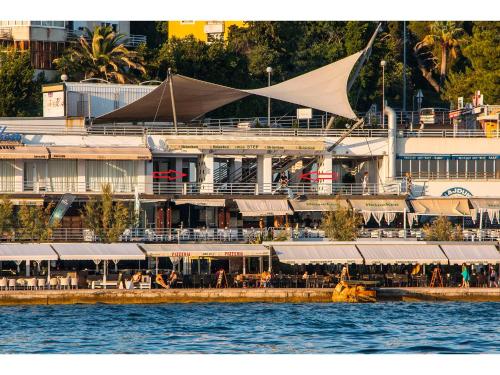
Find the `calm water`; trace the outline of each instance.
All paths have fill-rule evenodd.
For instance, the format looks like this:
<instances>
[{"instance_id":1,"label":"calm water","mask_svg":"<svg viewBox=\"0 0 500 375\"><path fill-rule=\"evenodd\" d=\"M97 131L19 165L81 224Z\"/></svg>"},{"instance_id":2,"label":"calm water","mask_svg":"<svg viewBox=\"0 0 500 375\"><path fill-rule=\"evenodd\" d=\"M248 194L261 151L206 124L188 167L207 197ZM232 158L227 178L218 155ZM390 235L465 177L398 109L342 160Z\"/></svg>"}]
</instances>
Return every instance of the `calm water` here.
<instances>
[{"instance_id":1,"label":"calm water","mask_svg":"<svg viewBox=\"0 0 500 375\"><path fill-rule=\"evenodd\" d=\"M500 303L394 303L360 304L200 304L156 305L88 305L0 307L0 353L373 353L500 353Z\"/></svg>"}]
</instances>

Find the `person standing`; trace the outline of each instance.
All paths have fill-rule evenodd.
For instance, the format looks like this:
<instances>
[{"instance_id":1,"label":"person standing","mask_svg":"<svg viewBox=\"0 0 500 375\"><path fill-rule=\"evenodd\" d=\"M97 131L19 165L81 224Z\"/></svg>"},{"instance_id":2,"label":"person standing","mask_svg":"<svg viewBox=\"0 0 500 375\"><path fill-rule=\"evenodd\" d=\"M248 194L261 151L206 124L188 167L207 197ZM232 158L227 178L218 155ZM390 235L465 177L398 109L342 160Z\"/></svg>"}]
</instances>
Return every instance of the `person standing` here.
<instances>
[{"instance_id":1,"label":"person standing","mask_svg":"<svg viewBox=\"0 0 500 375\"><path fill-rule=\"evenodd\" d=\"M408 196L412 196L412 194L413 186L411 173L407 172L406 175L406 189Z\"/></svg>"},{"instance_id":2,"label":"person standing","mask_svg":"<svg viewBox=\"0 0 500 375\"><path fill-rule=\"evenodd\" d=\"M499 286L497 280L497 273L494 266L490 265L489 276L489 286L490 288Z\"/></svg>"},{"instance_id":3,"label":"person standing","mask_svg":"<svg viewBox=\"0 0 500 375\"><path fill-rule=\"evenodd\" d=\"M369 193L368 189L368 185L369 175L367 171L365 171L363 176L362 183L362 194L364 195L368 195Z\"/></svg>"},{"instance_id":4,"label":"person standing","mask_svg":"<svg viewBox=\"0 0 500 375\"><path fill-rule=\"evenodd\" d=\"M470 276L469 271L465 263L462 266L462 273L461 271L462 278L462 282L461 287L469 288L470 284L469 285L470 280Z\"/></svg>"}]
</instances>

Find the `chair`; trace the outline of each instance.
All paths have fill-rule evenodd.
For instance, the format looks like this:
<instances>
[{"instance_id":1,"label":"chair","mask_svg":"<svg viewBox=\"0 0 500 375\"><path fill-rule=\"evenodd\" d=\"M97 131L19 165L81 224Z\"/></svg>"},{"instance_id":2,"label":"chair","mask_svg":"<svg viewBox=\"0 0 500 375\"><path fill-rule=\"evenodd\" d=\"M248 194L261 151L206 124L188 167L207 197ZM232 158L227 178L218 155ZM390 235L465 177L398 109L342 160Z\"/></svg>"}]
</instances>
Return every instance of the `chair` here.
<instances>
[{"instance_id":1,"label":"chair","mask_svg":"<svg viewBox=\"0 0 500 375\"><path fill-rule=\"evenodd\" d=\"M20 288L20 289L24 289L26 285L25 279L24 278L20 278L16 280L16 286Z\"/></svg>"},{"instance_id":2,"label":"chair","mask_svg":"<svg viewBox=\"0 0 500 375\"><path fill-rule=\"evenodd\" d=\"M49 289L56 289L59 285L58 279L56 278L51 278L49 282Z\"/></svg>"},{"instance_id":3,"label":"chair","mask_svg":"<svg viewBox=\"0 0 500 375\"><path fill-rule=\"evenodd\" d=\"M71 278L70 279L70 285L72 289L78 289L78 278L74 277L73 277Z\"/></svg>"},{"instance_id":4,"label":"chair","mask_svg":"<svg viewBox=\"0 0 500 375\"><path fill-rule=\"evenodd\" d=\"M4 277L0 279L0 290L7 290L8 288L8 282L6 278Z\"/></svg>"},{"instance_id":5,"label":"chair","mask_svg":"<svg viewBox=\"0 0 500 375\"><path fill-rule=\"evenodd\" d=\"M16 290L16 279L8 279L8 289L11 290Z\"/></svg>"},{"instance_id":6,"label":"chair","mask_svg":"<svg viewBox=\"0 0 500 375\"><path fill-rule=\"evenodd\" d=\"M40 278L38 279L37 280L37 288L40 289L45 289L46 281L46 279Z\"/></svg>"},{"instance_id":7,"label":"chair","mask_svg":"<svg viewBox=\"0 0 500 375\"><path fill-rule=\"evenodd\" d=\"M33 290L37 289L37 279L35 278L31 278L26 281L26 289Z\"/></svg>"},{"instance_id":8,"label":"chair","mask_svg":"<svg viewBox=\"0 0 500 375\"><path fill-rule=\"evenodd\" d=\"M59 287L60 285L60 289L68 289L70 286L70 281L69 277L65 277L67 278L62 278L58 281L60 281Z\"/></svg>"}]
</instances>

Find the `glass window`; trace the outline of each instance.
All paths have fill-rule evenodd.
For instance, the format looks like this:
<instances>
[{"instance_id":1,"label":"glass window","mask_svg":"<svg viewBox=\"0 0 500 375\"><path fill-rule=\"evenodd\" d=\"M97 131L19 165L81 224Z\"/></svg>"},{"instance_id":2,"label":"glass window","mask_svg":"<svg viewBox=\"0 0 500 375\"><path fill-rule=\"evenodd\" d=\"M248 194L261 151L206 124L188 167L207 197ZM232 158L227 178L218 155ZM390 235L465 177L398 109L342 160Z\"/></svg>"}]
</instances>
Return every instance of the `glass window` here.
<instances>
[{"instance_id":1,"label":"glass window","mask_svg":"<svg viewBox=\"0 0 500 375\"><path fill-rule=\"evenodd\" d=\"M77 168L77 160L65 160L49 159L48 162L48 182L47 191L60 192L72 192L77 191L77 183L78 179Z\"/></svg>"},{"instance_id":2,"label":"glass window","mask_svg":"<svg viewBox=\"0 0 500 375\"><path fill-rule=\"evenodd\" d=\"M104 184L110 183L114 192L133 192L137 182L136 161L120 160L88 160L86 163L86 176L87 190L94 191L101 191L103 183Z\"/></svg>"},{"instance_id":3,"label":"glass window","mask_svg":"<svg viewBox=\"0 0 500 375\"><path fill-rule=\"evenodd\" d=\"M447 160L436 160L437 164L436 173L438 178L446 178L448 177L447 172Z\"/></svg>"},{"instance_id":4,"label":"glass window","mask_svg":"<svg viewBox=\"0 0 500 375\"><path fill-rule=\"evenodd\" d=\"M15 160L0 160L0 192L13 192L15 189Z\"/></svg>"},{"instance_id":5,"label":"glass window","mask_svg":"<svg viewBox=\"0 0 500 375\"><path fill-rule=\"evenodd\" d=\"M465 178L467 170L467 160L456 160L457 165L456 176L458 178Z\"/></svg>"}]
</instances>

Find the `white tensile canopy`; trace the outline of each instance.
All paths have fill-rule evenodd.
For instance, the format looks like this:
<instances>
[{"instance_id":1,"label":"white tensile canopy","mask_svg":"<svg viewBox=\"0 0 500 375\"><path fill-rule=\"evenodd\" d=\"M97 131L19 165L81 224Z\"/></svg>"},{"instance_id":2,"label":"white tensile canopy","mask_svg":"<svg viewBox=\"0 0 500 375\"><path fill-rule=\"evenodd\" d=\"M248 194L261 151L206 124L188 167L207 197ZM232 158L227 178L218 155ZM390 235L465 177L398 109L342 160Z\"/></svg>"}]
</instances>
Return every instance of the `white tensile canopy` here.
<instances>
[{"instance_id":1,"label":"white tensile canopy","mask_svg":"<svg viewBox=\"0 0 500 375\"><path fill-rule=\"evenodd\" d=\"M305 106L339 115L349 119L356 119L357 117L352 109L348 100L347 87L349 76L353 68L363 52L361 51L330 64L310 72L269 87L251 90L245 90L246 92Z\"/></svg>"},{"instance_id":2,"label":"white tensile canopy","mask_svg":"<svg viewBox=\"0 0 500 375\"><path fill-rule=\"evenodd\" d=\"M283 244L278 243L272 245L281 263L292 264L343 264L363 264L363 258L357 250L355 244L309 243L289 243Z\"/></svg>"}]
</instances>

